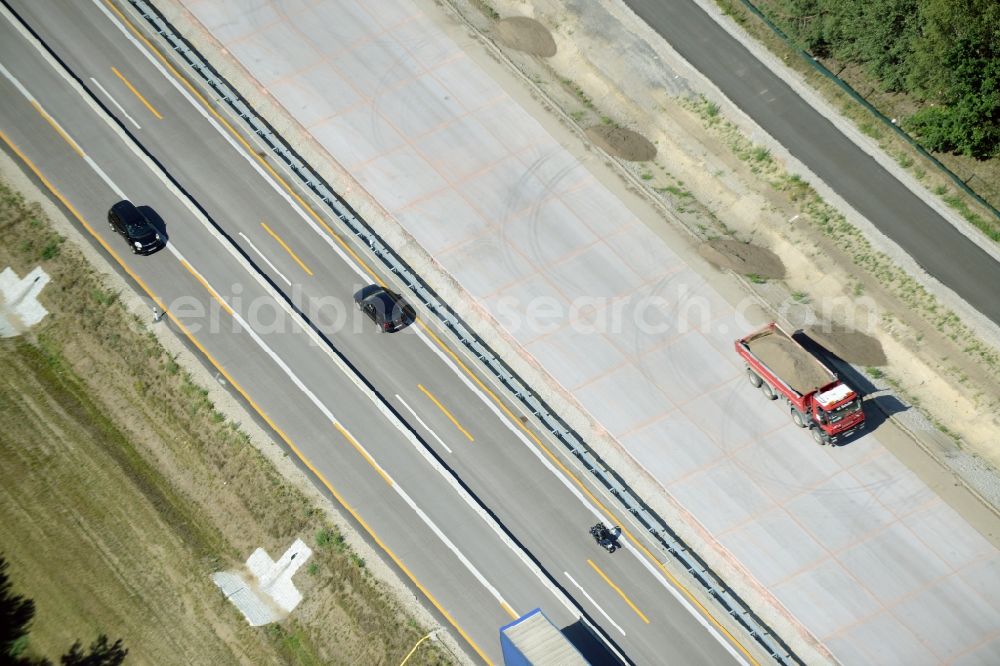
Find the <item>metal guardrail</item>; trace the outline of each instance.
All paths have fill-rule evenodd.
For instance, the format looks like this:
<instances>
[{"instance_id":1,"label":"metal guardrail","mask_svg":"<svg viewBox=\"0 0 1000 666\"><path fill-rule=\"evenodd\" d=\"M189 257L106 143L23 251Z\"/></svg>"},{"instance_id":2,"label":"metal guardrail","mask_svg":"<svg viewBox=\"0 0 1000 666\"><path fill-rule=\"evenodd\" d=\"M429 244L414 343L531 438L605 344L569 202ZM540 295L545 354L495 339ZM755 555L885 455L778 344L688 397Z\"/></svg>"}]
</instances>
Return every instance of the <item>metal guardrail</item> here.
<instances>
[{"instance_id":1,"label":"metal guardrail","mask_svg":"<svg viewBox=\"0 0 1000 666\"><path fill-rule=\"evenodd\" d=\"M373 255L408 287L410 291L504 386L512 397L522 404L593 476L707 592L778 664L803 664L790 649L706 564L633 490L588 447L584 441L489 348L423 281L353 210L253 109L246 101L163 17L147 0L127 0L151 27L244 122L299 179L301 183L320 198L353 236L370 248Z\"/></svg>"},{"instance_id":2,"label":"metal guardrail","mask_svg":"<svg viewBox=\"0 0 1000 666\"><path fill-rule=\"evenodd\" d=\"M885 125L932 163L960 189L976 201L1000 220L1000 211L975 191L955 173L926 150L917 140L886 116L842 79L837 76L788 36L757 7L749 0L739 0L749 11L759 18L788 46L795 51L819 73L833 82L852 98L873 114ZM985 234L993 240L1000 240L990 232L980 229Z\"/></svg>"}]
</instances>

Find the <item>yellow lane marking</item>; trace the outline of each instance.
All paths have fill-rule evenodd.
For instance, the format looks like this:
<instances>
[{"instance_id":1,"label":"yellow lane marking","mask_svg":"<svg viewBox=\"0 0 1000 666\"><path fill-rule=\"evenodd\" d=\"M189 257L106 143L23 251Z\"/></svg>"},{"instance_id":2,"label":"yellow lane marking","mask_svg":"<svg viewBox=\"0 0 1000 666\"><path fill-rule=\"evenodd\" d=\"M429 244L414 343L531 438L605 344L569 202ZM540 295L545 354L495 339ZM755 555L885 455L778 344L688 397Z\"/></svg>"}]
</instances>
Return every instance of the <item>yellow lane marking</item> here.
<instances>
[{"instance_id":1,"label":"yellow lane marking","mask_svg":"<svg viewBox=\"0 0 1000 666\"><path fill-rule=\"evenodd\" d=\"M502 602L501 605L504 610L509 614L512 619L516 619L520 616L505 602Z\"/></svg>"},{"instance_id":2,"label":"yellow lane marking","mask_svg":"<svg viewBox=\"0 0 1000 666\"><path fill-rule=\"evenodd\" d=\"M646 624L650 623L648 618L643 614L619 587L614 583L610 579L592 560L588 559L587 562L601 577L608 585L614 589L631 608Z\"/></svg>"},{"instance_id":3,"label":"yellow lane marking","mask_svg":"<svg viewBox=\"0 0 1000 666\"><path fill-rule=\"evenodd\" d=\"M282 239L265 223L261 221L261 226L278 242L293 259L309 276L313 276L313 272L309 269Z\"/></svg>"},{"instance_id":4,"label":"yellow lane marking","mask_svg":"<svg viewBox=\"0 0 1000 666\"><path fill-rule=\"evenodd\" d=\"M286 444L340 504L368 534L373 541L382 549L414 585L455 629L485 663L492 665L491 661L466 632L389 547L381 539L357 512L266 413L257 404L242 387L174 314L167 309L164 303L103 239L72 205L41 172L36 165L0 130L0 138L28 167L45 186L135 282L162 310L185 336L238 392L251 407Z\"/></svg>"},{"instance_id":5,"label":"yellow lane marking","mask_svg":"<svg viewBox=\"0 0 1000 666\"><path fill-rule=\"evenodd\" d=\"M466 374L485 394L489 396L502 412L527 435L560 471L575 484L582 493L609 518L617 522L616 517L590 490L542 441L534 432L525 425L475 373L471 371L456 353L441 340L433 330L419 319L417 324ZM657 566L670 583L686 597L703 615L719 631L755 666L761 666L753 656L729 630L719 622L711 612L666 568L665 564L653 555L623 524L622 533L653 563Z\"/></svg>"},{"instance_id":6,"label":"yellow lane marking","mask_svg":"<svg viewBox=\"0 0 1000 666\"><path fill-rule=\"evenodd\" d=\"M113 72L126 86L146 107L156 118L162 120L162 116L139 92L116 67L111 67Z\"/></svg>"},{"instance_id":7,"label":"yellow lane marking","mask_svg":"<svg viewBox=\"0 0 1000 666\"><path fill-rule=\"evenodd\" d=\"M217 293L197 271L185 260L181 259L180 262L189 272L222 307L231 317L235 314L226 301L221 298Z\"/></svg>"},{"instance_id":8,"label":"yellow lane marking","mask_svg":"<svg viewBox=\"0 0 1000 666\"><path fill-rule=\"evenodd\" d=\"M32 99L31 103L37 111L46 121L81 158L86 157L80 147L44 109L37 101Z\"/></svg>"},{"instance_id":9,"label":"yellow lane marking","mask_svg":"<svg viewBox=\"0 0 1000 666\"><path fill-rule=\"evenodd\" d=\"M341 434L370 465L374 469L378 472L387 485L392 486L393 482L381 468L360 445L352 435L338 422L333 422L334 426Z\"/></svg>"},{"instance_id":10,"label":"yellow lane marking","mask_svg":"<svg viewBox=\"0 0 1000 666\"><path fill-rule=\"evenodd\" d=\"M161 62L189 92L200 101L204 109L229 131L232 137L240 143L248 154L279 183L292 198L336 241L377 284L386 286L383 280L353 248L335 231L327 223L243 137L173 65L125 16L110 0L104 0L105 4ZM417 319L417 324L434 340L438 347L453 359L472 381L478 385L494 402L546 455L605 515L614 520L614 515L553 453L459 358L426 324ZM623 526L623 532L649 560L655 564L675 587L755 666L759 666L759 662L748 651L680 581L669 572L664 564L657 558ZM470 640L469 643L484 660L489 661Z\"/></svg>"},{"instance_id":11,"label":"yellow lane marking","mask_svg":"<svg viewBox=\"0 0 1000 666\"><path fill-rule=\"evenodd\" d=\"M285 190L314 220L317 224L321 225L336 242L370 275L374 282L386 287L382 280L341 236L334 231L326 222L284 179L251 145L206 99L196 87L187 80L173 65L132 23L110 0L104 0L105 6L117 16L126 25L136 38L143 42L147 47L188 91L201 102L203 108L230 132L231 136L243 146L247 154L257 161L258 165L267 171Z\"/></svg>"},{"instance_id":12,"label":"yellow lane marking","mask_svg":"<svg viewBox=\"0 0 1000 666\"><path fill-rule=\"evenodd\" d=\"M475 440L471 435L458 421L444 405L428 390L422 385L422 384L418 384L418 387L444 414L465 436L471 443Z\"/></svg>"}]
</instances>

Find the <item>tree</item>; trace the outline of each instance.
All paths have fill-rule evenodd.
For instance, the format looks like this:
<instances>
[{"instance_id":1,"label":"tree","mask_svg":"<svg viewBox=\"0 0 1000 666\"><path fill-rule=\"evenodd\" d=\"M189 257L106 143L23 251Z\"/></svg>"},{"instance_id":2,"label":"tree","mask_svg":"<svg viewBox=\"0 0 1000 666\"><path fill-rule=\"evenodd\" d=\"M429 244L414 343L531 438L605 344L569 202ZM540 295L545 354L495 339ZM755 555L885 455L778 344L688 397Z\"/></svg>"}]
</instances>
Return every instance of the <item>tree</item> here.
<instances>
[{"instance_id":1,"label":"tree","mask_svg":"<svg viewBox=\"0 0 1000 666\"><path fill-rule=\"evenodd\" d=\"M33 601L25 597L13 594L12 585L7 574L8 562L0 555L0 657L19 659L26 645L29 628L35 613L35 606Z\"/></svg>"},{"instance_id":2,"label":"tree","mask_svg":"<svg viewBox=\"0 0 1000 666\"><path fill-rule=\"evenodd\" d=\"M935 79L935 85L940 87L940 106L925 107L907 119L905 125L931 150L960 153L982 159L993 157L1000 151L1000 51L992 53L989 45L976 38L965 38L955 41L943 55L943 73Z\"/></svg>"},{"instance_id":3,"label":"tree","mask_svg":"<svg viewBox=\"0 0 1000 666\"><path fill-rule=\"evenodd\" d=\"M50 661L22 656L27 645L30 625L35 615L34 601L23 596L13 594L12 585L7 574L8 562L0 555L0 663L12 666L52 666ZM101 634L90 646L87 652L82 651L82 643L78 640L60 659L61 666L117 666L123 662L128 652L123 646L121 638L109 645L107 636Z\"/></svg>"},{"instance_id":4,"label":"tree","mask_svg":"<svg viewBox=\"0 0 1000 666\"><path fill-rule=\"evenodd\" d=\"M128 651L123 648L121 638L109 645L107 636L101 634L91 645L88 653L82 653L82 644L78 641L74 643L69 652L63 655L60 660L61 666L117 666L123 662Z\"/></svg>"},{"instance_id":5,"label":"tree","mask_svg":"<svg viewBox=\"0 0 1000 666\"><path fill-rule=\"evenodd\" d=\"M844 64L861 64L883 90L909 93L921 108L903 121L904 127L915 135L927 149L939 152L951 152L986 159L1000 155L1000 3L996 0L759 0L761 8L797 43L818 58L831 57Z\"/></svg>"}]
</instances>

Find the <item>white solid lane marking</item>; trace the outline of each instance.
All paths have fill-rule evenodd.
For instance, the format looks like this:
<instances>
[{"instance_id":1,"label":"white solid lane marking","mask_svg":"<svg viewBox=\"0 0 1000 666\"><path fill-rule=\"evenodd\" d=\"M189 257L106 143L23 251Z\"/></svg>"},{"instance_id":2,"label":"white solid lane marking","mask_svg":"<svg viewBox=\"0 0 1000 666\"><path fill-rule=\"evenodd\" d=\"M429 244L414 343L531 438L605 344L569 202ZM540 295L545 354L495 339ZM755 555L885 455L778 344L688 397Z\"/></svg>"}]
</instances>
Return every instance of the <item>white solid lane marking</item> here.
<instances>
[{"instance_id":1,"label":"white solid lane marking","mask_svg":"<svg viewBox=\"0 0 1000 666\"><path fill-rule=\"evenodd\" d=\"M141 126L132 118L118 102L95 78L91 77L89 78L96 87L117 107L121 114L131 122L137 129L141 130Z\"/></svg>"},{"instance_id":2,"label":"white solid lane marking","mask_svg":"<svg viewBox=\"0 0 1000 666\"><path fill-rule=\"evenodd\" d=\"M399 394L395 394L396 399L410 412L421 426L434 437L435 440L439 442L441 446L445 448L450 453L454 453L444 442L420 417L403 399Z\"/></svg>"},{"instance_id":3,"label":"white solid lane marking","mask_svg":"<svg viewBox=\"0 0 1000 666\"><path fill-rule=\"evenodd\" d=\"M250 165L345 262L347 266L368 282L368 275L339 246L292 198L217 122L166 70L140 43L99 0L93 0L94 4L123 34L164 77ZM431 341L422 332L416 331L424 343L442 358L453 371L497 416L515 435L578 499L586 508L599 518L604 518L583 496L520 431L500 411L482 392L469 381L461 370ZM530 560L527 555L502 534L502 529L484 513L444 469L438 470L470 506L480 514L539 579L576 617L580 614L565 595L561 594ZM643 557L635 549L629 548L643 564L722 645L741 663L748 663L717 630L709 624L705 617L686 601L674 587ZM200 212L164 179L165 184L192 212L195 216L228 251L236 254L236 259L251 276L273 295L271 287L251 267L246 266L231 244L220 238L208 222L202 218ZM376 402L380 399L371 394L350 373L321 341L316 340L317 336L297 315L288 308L284 299L274 296L279 305L293 316L294 320L319 344L342 370L376 405L391 422L396 420ZM137 148L126 141L130 148L155 172L155 168ZM56 64L50 62L54 69L70 82L71 86L77 85ZM26 39L36 47L48 62L48 55L26 34ZM397 422L393 424L410 439L410 432ZM411 442L426 456L430 456L418 442ZM78 93L89 103L93 102L78 88ZM21 32L20 24L8 17L12 24ZM0 12L6 13L4 7L0 4ZM440 467L433 461L435 468ZM316 199L309 193L310 198Z\"/></svg>"},{"instance_id":4,"label":"white solid lane marking","mask_svg":"<svg viewBox=\"0 0 1000 666\"><path fill-rule=\"evenodd\" d=\"M568 572L564 571L564 574L569 581L573 583L598 611L624 636L626 636L626 632L616 623L611 618L595 600L591 596Z\"/></svg>"},{"instance_id":5,"label":"white solid lane marking","mask_svg":"<svg viewBox=\"0 0 1000 666\"><path fill-rule=\"evenodd\" d=\"M20 81L9 72L4 66L0 63L0 73L9 80L28 102L44 113L48 121L52 123L82 158L120 199L126 199L125 194L89 156L62 125L45 109L23 85ZM0 6L0 10L5 9Z\"/></svg>"},{"instance_id":6,"label":"white solid lane marking","mask_svg":"<svg viewBox=\"0 0 1000 666\"><path fill-rule=\"evenodd\" d=\"M284 300L276 295L272 288L218 232L180 192L175 191L170 182L165 180L166 184L210 233L278 303L320 348L325 351L337 366L401 433L467 504L494 532L536 577L569 611L573 617L580 617L579 611L568 597L557 588L534 563L524 550L518 547L506 534L503 529L426 449L422 443L402 424L381 398L367 388L317 334ZM230 135L208 113L131 34L99 0L93 0L94 4L178 91L261 177L344 261L346 265L368 282L367 275L340 247L256 161L242 149ZM156 174L156 166L130 142L125 142ZM431 343L424 338L425 345Z\"/></svg>"},{"instance_id":7,"label":"white solid lane marking","mask_svg":"<svg viewBox=\"0 0 1000 666\"><path fill-rule=\"evenodd\" d=\"M564 475L552 463L527 437L512 421L503 414L493 401L488 398L454 363L438 346L433 344L430 340L426 340L427 344L459 378L497 417L560 482L599 520L604 520L605 516L585 498L581 491ZM680 592L675 586L670 583L654 565L635 548L627 538L619 539L654 578L740 663L747 664L745 658L732 645ZM424 337L424 332L417 330L417 335Z\"/></svg>"},{"instance_id":8,"label":"white solid lane marking","mask_svg":"<svg viewBox=\"0 0 1000 666\"><path fill-rule=\"evenodd\" d=\"M239 234L245 241L278 276L289 286L291 286L291 281L286 278L273 264L250 240L246 235L239 231Z\"/></svg>"},{"instance_id":9,"label":"white solid lane marking","mask_svg":"<svg viewBox=\"0 0 1000 666\"><path fill-rule=\"evenodd\" d=\"M350 435L369 463L382 475L391 481L391 486L401 498L480 583L498 602L502 607L513 608L468 558L458 548L392 477L385 469L380 466L360 442L331 411L304 383L283 360L259 335L232 306L227 303L234 317L242 329L246 331L262 351L266 353L282 371L328 420L338 425ZM222 297L173 244L165 247L181 262L186 265L211 292L213 297L225 303ZM397 428L403 428L400 423Z\"/></svg>"},{"instance_id":10,"label":"white solid lane marking","mask_svg":"<svg viewBox=\"0 0 1000 666\"><path fill-rule=\"evenodd\" d=\"M485 577L388 473L378 465L367 451L358 443L375 468L392 482L392 487L401 498L497 601L503 607L514 609ZM222 241L215 230L181 194L168 185L168 188L223 245L249 274L270 294L277 304L288 312L302 329L312 336L320 347L333 359L345 374L350 373L332 352L322 344L315 332L304 323L285 302L274 294L273 289L259 273L251 268L231 244ZM234 309L233 316L263 352L271 358L282 371L328 420L345 427L278 355L260 337ZM120 128L94 108L95 113L105 121L126 145L136 153L144 164L166 184L169 184L157 167L129 141L119 133ZM184 262L196 276L209 290L211 295L220 301L225 302L219 293L197 269L184 256L172 242L164 248L180 262ZM121 189L88 158L88 162L111 189L125 198ZM397 419L391 419L392 424L405 435L411 434ZM76 85L73 87L89 104L93 101ZM28 93L13 77L9 77L24 93ZM384 414L389 410L386 406L375 403ZM355 377L348 375L360 387L359 380ZM32 44L41 52L40 46L29 39ZM0 14L6 9L0 6ZM366 396L372 392L362 391ZM52 65L57 72L62 70Z\"/></svg>"},{"instance_id":11,"label":"white solid lane marking","mask_svg":"<svg viewBox=\"0 0 1000 666\"><path fill-rule=\"evenodd\" d=\"M219 123L167 70L117 18L100 0L92 0L94 4L125 37L208 123L233 149L236 154L242 156L252 168L299 216L311 228L353 269L368 282L368 275L352 262L332 237L327 233L302 209L291 195L280 185L269 174Z\"/></svg>"}]
</instances>

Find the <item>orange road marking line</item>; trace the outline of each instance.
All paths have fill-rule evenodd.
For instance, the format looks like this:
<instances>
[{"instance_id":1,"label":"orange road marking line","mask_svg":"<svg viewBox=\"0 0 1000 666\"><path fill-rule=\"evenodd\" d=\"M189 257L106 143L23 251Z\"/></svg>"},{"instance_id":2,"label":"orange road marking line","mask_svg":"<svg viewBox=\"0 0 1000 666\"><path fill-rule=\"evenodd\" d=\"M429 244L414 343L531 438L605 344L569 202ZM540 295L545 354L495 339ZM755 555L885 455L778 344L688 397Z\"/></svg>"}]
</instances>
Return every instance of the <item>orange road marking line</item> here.
<instances>
[{"instance_id":1,"label":"orange road marking line","mask_svg":"<svg viewBox=\"0 0 1000 666\"><path fill-rule=\"evenodd\" d=\"M73 216L97 241L122 268L160 308L187 338L238 392L315 476L339 503L358 523L425 597L455 629L485 663L492 665L492 661L487 656L426 587L421 583L402 561L381 539L377 534L292 441L258 405L178 318L166 308L165 304L96 232L68 200L52 184L33 163L1 130L0 137Z\"/></svg>"},{"instance_id":2,"label":"orange road marking line","mask_svg":"<svg viewBox=\"0 0 1000 666\"><path fill-rule=\"evenodd\" d=\"M308 268L282 239L265 223L261 221L261 226L278 242L293 259L309 276L313 276L313 272Z\"/></svg>"},{"instance_id":3,"label":"orange road marking line","mask_svg":"<svg viewBox=\"0 0 1000 666\"><path fill-rule=\"evenodd\" d=\"M476 374L471 371L452 349L447 346L425 323L418 319L417 323L436 343L466 374L473 382L483 390L506 415L516 425L543 451L553 464L557 466L606 516L618 522L615 516L563 462L510 410L494 392L483 383ZM672 585L682 593L744 656L755 666L760 664L732 633L718 621L712 613L666 568L665 564L656 557L622 524L623 534L653 563L659 568Z\"/></svg>"},{"instance_id":4,"label":"orange road marking line","mask_svg":"<svg viewBox=\"0 0 1000 666\"><path fill-rule=\"evenodd\" d=\"M444 405L428 390L421 384L418 384L418 388L434 403L455 426L461 431L470 442L475 441L472 436L458 421Z\"/></svg>"},{"instance_id":5,"label":"orange road marking line","mask_svg":"<svg viewBox=\"0 0 1000 666\"><path fill-rule=\"evenodd\" d=\"M43 118L82 159L85 156L81 148L44 109L37 101L31 99L31 103L36 110Z\"/></svg>"},{"instance_id":6,"label":"orange road marking line","mask_svg":"<svg viewBox=\"0 0 1000 666\"><path fill-rule=\"evenodd\" d=\"M178 72L174 66L127 18L123 13L108 0L103 0L109 10L116 14L138 39L144 43L147 47L188 91L202 103L204 109L208 112L229 131L233 138L238 141L252 158L284 187L286 191L317 223L321 225L340 246L355 259L362 268L380 285L386 285L379 277L343 239L313 209L248 142L206 99L194 85Z\"/></svg>"},{"instance_id":7,"label":"orange road marking line","mask_svg":"<svg viewBox=\"0 0 1000 666\"><path fill-rule=\"evenodd\" d=\"M205 280L201 275L199 275L187 261L182 259L181 263L189 272L222 307L231 316L235 315L233 311L230 307L216 292Z\"/></svg>"},{"instance_id":8,"label":"orange road marking line","mask_svg":"<svg viewBox=\"0 0 1000 666\"><path fill-rule=\"evenodd\" d=\"M244 148L286 191L371 277L379 285L386 286L384 282L358 253L335 231L326 222L243 137L205 98L141 32L108 0L104 0L106 6L122 20L137 38L145 44L187 90L200 101L205 109L219 121ZM616 518L590 491L508 407L491 391L427 325L418 319L417 324L438 344L439 348L452 358L459 366L498 406L521 430L525 432L557 467L572 480L587 497L611 519ZM749 652L680 581L669 572L664 564L622 525L623 532L664 574L674 586L684 594L703 614L754 666L760 666L758 661ZM461 629L455 625L481 658L490 662Z\"/></svg>"},{"instance_id":9,"label":"orange road marking line","mask_svg":"<svg viewBox=\"0 0 1000 666\"><path fill-rule=\"evenodd\" d=\"M505 602L501 603L501 605L504 610L510 615L512 619L516 619L520 616Z\"/></svg>"},{"instance_id":10,"label":"orange road marking line","mask_svg":"<svg viewBox=\"0 0 1000 666\"><path fill-rule=\"evenodd\" d=\"M156 118L162 120L162 116L139 92L116 67L111 67L113 72L126 86L146 107Z\"/></svg>"},{"instance_id":11,"label":"orange road marking line","mask_svg":"<svg viewBox=\"0 0 1000 666\"><path fill-rule=\"evenodd\" d=\"M587 562L611 588L615 590L632 609L646 624L650 623L649 619L643 614L620 588L614 583L610 579L592 560L588 559Z\"/></svg>"},{"instance_id":12,"label":"orange road marking line","mask_svg":"<svg viewBox=\"0 0 1000 666\"><path fill-rule=\"evenodd\" d=\"M393 485L391 478L382 470L370 456L360 445L352 435L338 422L333 422L334 426L342 435L370 465L374 469L375 469L389 487Z\"/></svg>"}]
</instances>

